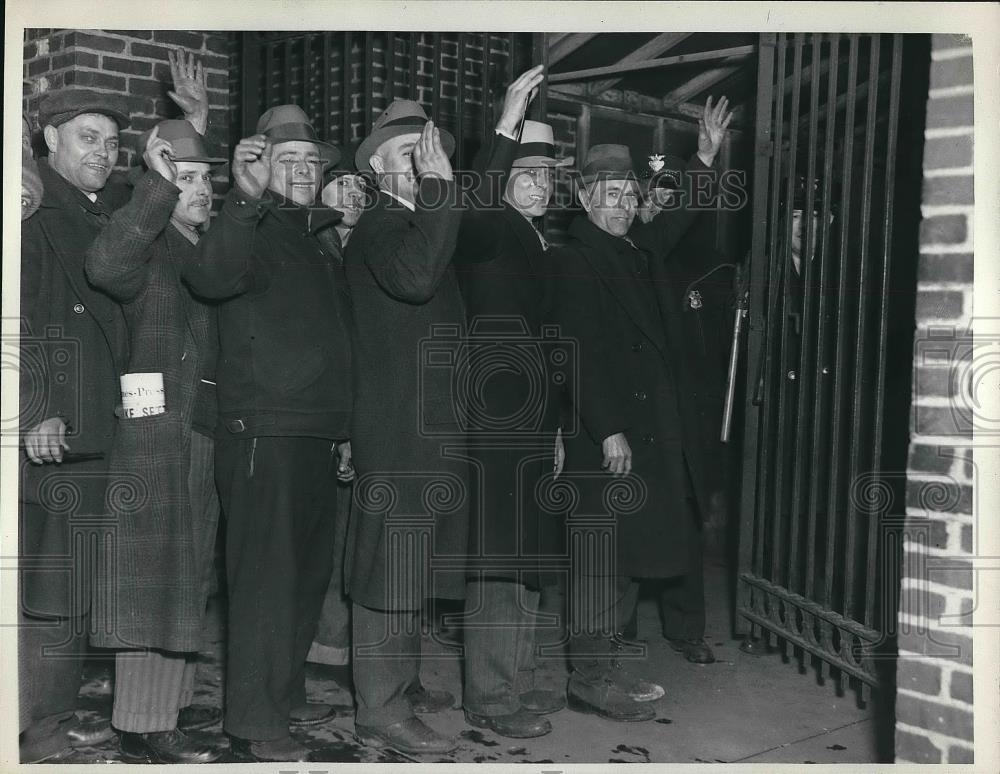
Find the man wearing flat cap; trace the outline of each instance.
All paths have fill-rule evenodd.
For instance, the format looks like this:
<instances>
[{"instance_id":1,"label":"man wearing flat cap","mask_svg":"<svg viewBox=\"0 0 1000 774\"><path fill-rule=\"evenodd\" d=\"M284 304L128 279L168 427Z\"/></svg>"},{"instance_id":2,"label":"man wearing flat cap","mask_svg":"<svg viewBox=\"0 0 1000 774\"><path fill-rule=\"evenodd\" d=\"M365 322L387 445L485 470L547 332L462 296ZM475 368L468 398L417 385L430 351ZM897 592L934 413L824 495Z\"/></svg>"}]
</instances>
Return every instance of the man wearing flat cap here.
<instances>
[{"instance_id":1,"label":"man wearing flat cap","mask_svg":"<svg viewBox=\"0 0 1000 774\"><path fill-rule=\"evenodd\" d=\"M37 163L44 190L37 213L23 223L21 287L22 351L69 358L47 364L26 356L20 367L21 428L24 451L20 492L21 626L19 648L21 706L21 752L23 761L56 760L76 746L96 744L114 734L108 726L81 723L74 715L87 639L92 593L89 560L73 555L73 525L104 518L108 465L116 425L115 408L121 402L117 379L127 363L128 345L124 315L117 302L88 283L84 268L85 251L131 193L121 176L112 174L119 152L119 130L130 125L128 108L124 97L82 89L64 89L44 95L37 114L49 155ZM174 68L175 97L189 120L205 128L208 100L199 100L191 70ZM45 557L73 556L73 572L66 574L45 566ZM67 488L74 493L71 514L56 493Z\"/></svg>"},{"instance_id":2,"label":"man wearing flat cap","mask_svg":"<svg viewBox=\"0 0 1000 774\"><path fill-rule=\"evenodd\" d=\"M108 569L95 594L95 609L111 624L91 636L94 645L117 649L112 723L120 733L123 758L136 762L199 763L215 761L221 751L185 735L177 726L179 710L193 700L197 653L201 646L205 611L211 579L219 505L214 483L215 367L217 344L215 308L193 296L182 280L185 263L193 256L201 231L209 224L212 200L211 167L226 161L207 152L202 138L186 120L164 120L144 136L146 174L137 180L131 200L113 215L86 255L87 279L122 305L127 325L129 356L122 386L151 379L163 388L158 400L140 406L123 405L110 460L111 488L137 479L149 482L146 498L121 502L115 514L118 527L114 553L100 564ZM212 708L207 724L217 722L222 714Z\"/></svg>"},{"instance_id":3,"label":"man wearing flat cap","mask_svg":"<svg viewBox=\"0 0 1000 774\"><path fill-rule=\"evenodd\" d=\"M337 163L338 149L318 139L307 115L296 105L281 105L268 110L258 120L257 133L240 141L233 154L232 171L235 182L212 229L199 241L197 259L184 276L196 294L219 300L218 427L216 435L216 479L227 520L226 547L229 602L225 727L237 758L253 761L308 760L309 751L290 736L289 726L322 723L336 715L331 706L306 702L304 665L333 566L338 472L344 476L349 466L349 432L353 399L353 380L348 291L342 266L317 235L336 224L340 213L315 205L325 164Z\"/></svg>"},{"instance_id":4,"label":"man wearing flat cap","mask_svg":"<svg viewBox=\"0 0 1000 774\"><path fill-rule=\"evenodd\" d=\"M357 167L375 172L379 193L362 215L347 246L345 262L352 293L356 348L357 386L352 444L358 476L347 542L345 582L352 603L353 671L357 702L356 735L364 745L389 746L407 753L443 753L454 749L454 742L438 734L416 717L406 691L418 678L420 645L417 614L429 597L464 598L464 573L460 562L468 547L468 468L462 459L449 454L447 446L464 442L454 413L449 369L425 366L422 356L438 346L430 337L443 334L442 348L453 347L464 321L464 310L452 262L460 220L459 195L449 159L455 144L450 134L434 126L416 101L397 99L375 120L372 133L358 146ZM442 691L429 708L445 709L454 699ZM450 563L452 571L432 571L432 558Z\"/></svg>"},{"instance_id":5,"label":"man wearing flat cap","mask_svg":"<svg viewBox=\"0 0 1000 774\"><path fill-rule=\"evenodd\" d=\"M571 518L610 511L614 516L613 555L573 555L570 658L572 671L568 686L569 707L618 721L650 720L656 715L648 703L663 695L663 688L639 677L623 661L637 652L620 635L637 601L637 578L660 578L686 574L697 529L698 505L706 505L697 407L679 334L677 302L664 267L670 252L696 217L688 202L662 212L648 224L635 224L640 187L627 146L598 144L588 151L577 196L585 212L570 224L568 245L553 251L553 321L560 325L562 335L577 340L579 364L570 390L581 429L565 439L565 476L579 488L579 504ZM699 151L687 166L688 175L712 166L730 118L724 97L714 108L709 98L699 128Z\"/></svg>"}]
</instances>

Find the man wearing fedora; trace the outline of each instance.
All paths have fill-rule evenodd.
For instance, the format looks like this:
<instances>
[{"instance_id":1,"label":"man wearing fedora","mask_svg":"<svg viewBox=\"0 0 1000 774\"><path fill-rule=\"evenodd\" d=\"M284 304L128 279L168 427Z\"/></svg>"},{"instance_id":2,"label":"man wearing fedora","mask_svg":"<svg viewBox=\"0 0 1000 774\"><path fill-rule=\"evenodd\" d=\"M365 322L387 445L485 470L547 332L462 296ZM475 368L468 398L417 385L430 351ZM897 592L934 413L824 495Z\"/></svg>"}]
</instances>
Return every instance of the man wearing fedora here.
<instances>
[{"instance_id":1,"label":"man wearing fedora","mask_svg":"<svg viewBox=\"0 0 1000 774\"><path fill-rule=\"evenodd\" d=\"M468 464L446 448L465 441L453 411L449 369L425 368L421 360L434 336L448 333L441 347L453 347L465 315L452 261L461 215L459 195L449 159L455 145L450 134L435 127L418 103L397 98L378 118L356 153L357 168L374 172L379 190L372 204L364 211L347 246L345 265L352 293L357 371L352 447L358 477L347 543L345 584L352 602L353 672L357 703L356 735L362 743L378 747L389 746L406 753L443 753L454 749L454 742L438 734L416 717L406 691L418 678L420 645L417 614L429 597L464 598L463 558L468 548ZM452 706L451 694L437 692L434 709ZM432 569L431 557L449 562L451 570Z\"/></svg>"},{"instance_id":2,"label":"man wearing fedora","mask_svg":"<svg viewBox=\"0 0 1000 774\"><path fill-rule=\"evenodd\" d=\"M130 481L147 481L145 496L118 504L115 552L100 564L108 569L95 594L95 608L111 625L92 634L93 645L117 649L112 722L119 734L125 760L164 763L199 763L215 761L222 752L187 736L177 728L178 711L193 700L197 653L201 645L206 604L211 581L219 506L214 479L214 445L212 438L217 412L214 384L217 349L216 309L194 297L182 281L184 265L194 254L201 230L209 224L212 200L211 165L226 162L207 153L203 139L186 120L166 120L144 136L146 174L136 182L131 201L116 212L88 251L85 268L90 283L118 301L124 311L130 348L122 394L129 375L155 375L163 390L161 404L120 414L110 461L109 487L127 487Z\"/></svg>"},{"instance_id":3,"label":"man wearing fedora","mask_svg":"<svg viewBox=\"0 0 1000 774\"><path fill-rule=\"evenodd\" d=\"M639 654L620 635L636 604L637 578L659 578L686 574L698 526L697 507L705 501L697 407L677 318L679 311L665 267L669 253L696 217L690 201L662 212L648 224L635 224L640 187L627 146L598 144L588 151L577 196L585 212L570 224L568 245L553 251L553 320L562 326L562 334L579 342L579 365L571 391L582 430L566 438L566 472L579 487L579 515L612 512L614 518L613 546L607 556L597 553L571 557L576 592L571 612L569 707L619 721L650 720L656 714L647 702L663 696L663 688L641 679L624 666L624 658ZM689 173L707 172L720 148L729 120L724 97L714 107L709 97L700 123L698 153L687 166Z\"/></svg>"},{"instance_id":4,"label":"man wearing fedora","mask_svg":"<svg viewBox=\"0 0 1000 774\"><path fill-rule=\"evenodd\" d=\"M259 119L256 134L240 141L233 154L232 172L235 181L214 227L199 241L197 257L184 276L197 294L223 300L219 307L218 426L216 437L216 477L227 522L226 552L229 600L225 731L231 736L234 753L241 759L263 761L306 760L310 751L291 738L288 726L319 724L335 716L331 706L306 701L304 667L333 566L338 470L344 475L353 396L352 350L349 329L349 297L342 266L316 234L335 225L340 213L315 205L325 164L337 163L338 149L318 139L305 113L294 104L270 108Z\"/></svg>"},{"instance_id":5,"label":"man wearing fedora","mask_svg":"<svg viewBox=\"0 0 1000 774\"><path fill-rule=\"evenodd\" d=\"M559 469L561 444L553 460L560 397L541 362L538 370L509 368L493 373L490 367L508 359L511 345L541 343L546 304L547 243L534 223L546 213L553 188L555 168L572 164L572 159L557 159L550 125L524 119L519 138L515 138L532 91L544 77L540 66L527 72L510 85L480 188L499 178L501 201L471 201L460 228L456 265L470 329L469 383L484 385L476 394L485 419L468 430L477 471L473 489L475 506L470 531L469 579L463 625L466 663L463 702L467 722L511 738L537 737L552 731L546 715L566 706L562 690L548 690L535 683L535 622L541 587L555 582L554 574L543 572L539 557L563 554L563 522L539 508L536 492L543 475ZM528 424L506 421L527 414L535 418ZM537 384L537 373L543 373L544 384Z\"/></svg>"},{"instance_id":6,"label":"man wearing fedora","mask_svg":"<svg viewBox=\"0 0 1000 774\"><path fill-rule=\"evenodd\" d=\"M320 198L323 204L341 213L342 217L335 227L335 233L339 237L338 256L341 261L348 241L370 198L369 190L370 180L358 170L355 157L356 147L345 148L339 163L332 166L324 172L322 189Z\"/></svg>"},{"instance_id":7,"label":"man wearing fedora","mask_svg":"<svg viewBox=\"0 0 1000 774\"><path fill-rule=\"evenodd\" d=\"M72 748L97 744L114 736L108 723L83 723L74 714L89 630L92 585L89 560L73 552L73 531L106 519L105 500L108 466L116 423L114 411L120 400L117 378L127 363L128 343L123 312L115 301L88 283L83 261L88 247L131 193L122 175L111 172L119 159L119 131L131 123L126 99L116 95L72 88L49 92L40 101L38 119L49 155L38 160L38 172L44 189L37 212L22 223L21 342L25 352L70 352L71 361L53 370L38 371L32 358L20 361L21 436L24 449L19 496L20 538L20 585L19 674L21 753L23 762L52 761L72 753ZM208 115L207 95L194 61L179 63L172 53L173 97L195 128L205 131ZM50 556L72 556L73 570L68 575L45 565ZM76 493L70 513L54 494L67 489ZM69 379L55 378L68 368Z\"/></svg>"}]
</instances>

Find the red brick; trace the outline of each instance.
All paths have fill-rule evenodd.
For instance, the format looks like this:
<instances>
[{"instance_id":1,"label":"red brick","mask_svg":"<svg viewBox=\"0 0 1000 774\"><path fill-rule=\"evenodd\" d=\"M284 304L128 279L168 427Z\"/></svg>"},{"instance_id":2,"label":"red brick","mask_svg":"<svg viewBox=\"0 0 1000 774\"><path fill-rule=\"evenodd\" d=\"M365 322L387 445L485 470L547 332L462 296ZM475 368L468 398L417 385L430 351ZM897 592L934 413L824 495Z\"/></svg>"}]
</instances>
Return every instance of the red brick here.
<instances>
[{"instance_id":1,"label":"red brick","mask_svg":"<svg viewBox=\"0 0 1000 774\"><path fill-rule=\"evenodd\" d=\"M105 55L102 58L102 68L106 70L140 76L144 76L149 77L152 73L152 64L149 62L139 61L132 59L127 59Z\"/></svg>"},{"instance_id":2,"label":"red brick","mask_svg":"<svg viewBox=\"0 0 1000 774\"><path fill-rule=\"evenodd\" d=\"M52 57L42 57L26 63L26 77L34 77L44 73L51 69L52 61Z\"/></svg>"},{"instance_id":3,"label":"red brick","mask_svg":"<svg viewBox=\"0 0 1000 774\"><path fill-rule=\"evenodd\" d=\"M906 499L906 507L922 510L932 513L937 512L971 514L973 499L973 489L968 486L963 486L953 482L923 481L911 480L907 486Z\"/></svg>"},{"instance_id":4,"label":"red brick","mask_svg":"<svg viewBox=\"0 0 1000 774\"><path fill-rule=\"evenodd\" d=\"M957 746L950 746L948 752L948 763L965 764L970 764L974 763L974 750L967 747Z\"/></svg>"},{"instance_id":5,"label":"red brick","mask_svg":"<svg viewBox=\"0 0 1000 774\"><path fill-rule=\"evenodd\" d=\"M99 55L90 52L80 51L75 51L71 52L64 52L52 57L52 69L56 70L75 67L86 67L95 69L99 67Z\"/></svg>"},{"instance_id":6,"label":"red brick","mask_svg":"<svg viewBox=\"0 0 1000 774\"><path fill-rule=\"evenodd\" d=\"M226 75L214 73L208 73L206 78L207 82L207 87L211 89L229 90L229 77Z\"/></svg>"},{"instance_id":7,"label":"red brick","mask_svg":"<svg viewBox=\"0 0 1000 774\"><path fill-rule=\"evenodd\" d=\"M963 309L963 295L960 291L942 290L918 290L917 296L916 315L916 320L941 319L953 319L961 317Z\"/></svg>"},{"instance_id":8,"label":"red brick","mask_svg":"<svg viewBox=\"0 0 1000 774\"><path fill-rule=\"evenodd\" d=\"M922 201L924 205L970 205L974 203L974 182L972 175L949 175L938 177L928 177L923 180Z\"/></svg>"},{"instance_id":9,"label":"red brick","mask_svg":"<svg viewBox=\"0 0 1000 774\"><path fill-rule=\"evenodd\" d=\"M916 443L911 445L908 465L909 469L923 472L943 475L949 472L953 463L953 457L941 453L940 447ZM947 369L941 369L947 373L951 372Z\"/></svg>"},{"instance_id":10,"label":"red brick","mask_svg":"<svg viewBox=\"0 0 1000 774\"><path fill-rule=\"evenodd\" d=\"M968 704L973 704L973 679L971 673L955 671L952 675L950 689L950 696Z\"/></svg>"},{"instance_id":11,"label":"red brick","mask_svg":"<svg viewBox=\"0 0 1000 774\"><path fill-rule=\"evenodd\" d=\"M32 60L37 54L37 43L33 42L25 43L23 50L23 57L24 61Z\"/></svg>"},{"instance_id":12,"label":"red brick","mask_svg":"<svg viewBox=\"0 0 1000 774\"><path fill-rule=\"evenodd\" d=\"M125 51L125 41L104 35L98 34L92 34L75 30L68 33L64 36L64 46L69 47L74 46L115 53L119 53Z\"/></svg>"},{"instance_id":13,"label":"red brick","mask_svg":"<svg viewBox=\"0 0 1000 774\"><path fill-rule=\"evenodd\" d=\"M159 81L142 78L134 77L129 79L128 91L132 94L154 98L161 98L166 95L167 88L165 84Z\"/></svg>"},{"instance_id":14,"label":"red brick","mask_svg":"<svg viewBox=\"0 0 1000 774\"><path fill-rule=\"evenodd\" d=\"M909 651L916 654L944 658L963 665L971 666L973 662L972 639L949 629L936 629L932 631L914 632L899 631L898 644L899 649Z\"/></svg>"},{"instance_id":15,"label":"red brick","mask_svg":"<svg viewBox=\"0 0 1000 774\"><path fill-rule=\"evenodd\" d=\"M971 49L968 56L934 62L931 68L930 89L947 88L957 86L970 85L974 84L973 69L973 59Z\"/></svg>"},{"instance_id":16,"label":"red brick","mask_svg":"<svg viewBox=\"0 0 1000 774\"><path fill-rule=\"evenodd\" d=\"M130 52L132 56L146 58L155 59L168 60L168 52L170 49L163 46L134 42L130 44Z\"/></svg>"},{"instance_id":17,"label":"red brick","mask_svg":"<svg viewBox=\"0 0 1000 774\"><path fill-rule=\"evenodd\" d=\"M924 150L924 169L934 169L960 167L967 167L973 165L973 144L971 135L960 135L955 136L931 138L926 140Z\"/></svg>"},{"instance_id":18,"label":"red brick","mask_svg":"<svg viewBox=\"0 0 1000 774\"><path fill-rule=\"evenodd\" d=\"M202 49L204 45L204 37L203 33L175 30L155 30L153 33L153 40L158 43L163 43L175 46L180 46L186 49L191 50L198 51Z\"/></svg>"},{"instance_id":19,"label":"red brick","mask_svg":"<svg viewBox=\"0 0 1000 774\"><path fill-rule=\"evenodd\" d=\"M897 729L895 733L895 751L897 759L919 763L933 764L942 762L941 750L934 745L927 737L910 733L902 730Z\"/></svg>"},{"instance_id":20,"label":"red brick","mask_svg":"<svg viewBox=\"0 0 1000 774\"><path fill-rule=\"evenodd\" d=\"M920 256L919 275L922 281L929 283L944 282L958 282L970 284L974 281L974 256L970 253L963 253L959 254L925 254Z\"/></svg>"},{"instance_id":21,"label":"red brick","mask_svg":"<svg viewBox=\"0 0 1000 774\"><path fill-rule=\"evenodd\" d=\"M65 75L65 81L66 85L84 86L121 92L125 92L126 82L125 77L115 76L101 72L86 70L68 70Z\"/></svg>"},{"instance_id":22,"label":"red brick","mask_svg":"<svg viewBox=\"0 0 1000 774\"><path fill-rule=\"evenodd\" d=\"M929 99L927 105L926 128L963 127L974 125L974 105L972 94L949 97L934 97Z\"/></svg>"},{"instance_id":23,"label":"red brick","mask_svg":"<svg viewBox=\"0 0 1000 774\"><path fill-rule=\"evenodd\" d=\"M916 396L923 397L935 396L940 397L948 397L952 394L951 375L950 369L929 367L917 367L916 372L916 383L914 388Z\"/></svg>"},{"instance_id":24,"label":"red brick","mask_svg":"<svg viewBox=\"0 0 1000 774\"><path fill-rule=\"evenodd\" d=\"M902 722L948 736L971 741L973 737L973 716L971 712L932 701L927 701L908 696L899 696L896 705L896 719Z\"/></svg>"},{"instance_id":25,"label":"red brick","mask_svg":"<svg viewBox=\"0 0 1000 774\"><path fill-rule=\"evenodd\" d=\"M932 664L911 659L904 659L898 662L897 675L897 687L926 694L932 696L940 695L941 685L941 670L940 665Z\"/></svg>"},{"instance_id":26,"label":"red brick","mask_svg":"<svg viewBox=\"0 0 1000 774\"><path fill-rule=\"evenodd\" d=\"M945 560L940 560L943 564L947 563L947 567L929 566L927 572L929 581L934 583L959 589L971 591L973 587L973 571L970 563L957 561L949 558Z\"/></svg>"},{"instance_id":27,"label":"red brick","mask_svg":"<svg viewBox=\"0 0 1000 774\"><path fill-rule=\"evenodd\" d=\"M197 53L196 57L202 64L206 70L217 70L228 73L230 62L228 56L224 56L201 53Z\"/></svg>"},{"instance_id":28,"label":"red brick","mask_svg":"<svg viewBox=\"0 0 1000 774\"><path fill-rule=\"evenodd\" d=\"M212 53L227 55L230 53L230 40L229 36L234 33L214 33L206 35L205 42L205 48Z\"/></svg>"}]
</instances>

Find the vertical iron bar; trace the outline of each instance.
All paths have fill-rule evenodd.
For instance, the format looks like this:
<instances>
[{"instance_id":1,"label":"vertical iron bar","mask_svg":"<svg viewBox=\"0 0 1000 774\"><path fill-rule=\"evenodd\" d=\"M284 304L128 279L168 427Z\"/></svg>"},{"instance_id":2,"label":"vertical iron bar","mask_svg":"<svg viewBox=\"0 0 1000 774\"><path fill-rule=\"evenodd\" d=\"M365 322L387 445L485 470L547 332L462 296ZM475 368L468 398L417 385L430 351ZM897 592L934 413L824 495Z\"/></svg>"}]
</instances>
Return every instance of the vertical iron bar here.
<instances>
[{"instance_id":1,"label":"vertical iron bar","mask_svg":"<svg viewBox=\"0 0 1000 774\"><path fill-rule=\"evenodd\" d=\"M409 52L410 56L409 72L410 92L410 98L414 101L419 102L418 77L419 68L418 51L419 32L412 32L409 36L409 40L410 48Z\"/></svg>"},{"instance_id":2,"label":"vertical iron bar","mask_svg":"<svg viewBox=\"0 0 1000 774\"><path fill-rule=\"evenodd\" d=\"M387 105L391 103L394 98L395 88L396 32L387 32L386 45L386 62L385 95Z\"/></svg>"},{"instance_id":3,"label":"vertical iron bar","mask_svg":"<svg viewBox=\"0 0 1000 774\"><path fill-rule=\"evenodd\" d=\"M281 101L282 105L291 103L292 97L292 52L293 40L289 38L284 41L283 49L284 65L284 85Z\"/></svg>"},{"instance_id":4,"label":"vertical iron bar","mask_svg":"<svg viewBox=\"0 0 1000 774\"><path fill-rule=\"evenodd\" d=\"M440 119L441 63L441 33L433 33L432 38L432 74L431 78L432 96L432 101L431 118L439 127L441 123Z\"/></svg>"},{"instance_id":5,"label":"vertical iron bar","mask_svg":"<svg viewBox=\"0 0 1000 774\"><path fill-rule=\"evenodd\" d=\"M311 83L314 78L314 65L312 57L312 44L313 36L309 34L304 34L302 38L303 74L302 107L311 120L315 120L311 105L310 94Z\"/></svg>"},{"instance_id":6,"label":"vertical iron bar","mask_svg":"<svg viewBox=\"0 0 1000 774\"><path fill-rule=\"evenodd\" d=\"M546 70L545 80L539 85L539 92L532 109L535 115L535 120L545 123L547 116L547 76L548 56L547 33L532 33L532 59L529 66L541 64L545 66Z\"/></svg>"},{"instance_id":7,"label":"vertical iron bar","mask_svg":"<svg viewBox=\"0 0 1000 774\"><path fill-rule=\"evenodd\" d=\"M323 139L328 142L332 141L331 132L331 115L332 111L331 98L331 84L332 80L331 73L331 33L327 32L322 34L323 50L322 58L323 64L322 70L323 108L323 124L324 128Z\"/></svg>"},{"instance_id":8,"label":"vertical iron bar","mask_svg":"<svg viewBox=\"0 0 1000 774\"><path fill-rule=\"evenodd\" d=\"M490 76L490 44L491 34L487 32L482 34L483 44L481 83L482 127L480 136L483 143L489 143L491 125L493 124L493 99Z\"/></svg>"},{"instance_id":9,"label":"vertical iron bar","mask_svg":"<svg viewBox=\"0 0 1000 774\"><path fill-rule=\"evenodd\" d=\"M881 292L880 306L877 369L875 392L873 452L872 459L881 471L881 453L885 381L885 357L888 321L890 269L892 243L895 160L897 149L897 129L899 117L900 87L902 63L902 35L897 33L892 36L892 62L887 135L883 232ZM879 533L877 520L873 519L870 525L868 572L866 585L865 624L874 628L874 609L876 586L876 562L872 560L871 552L877 551Z\"/></svg>"},{"instance_id":10,"label":"vertical iron bar","mask_svg":"<svg viewBox=\"0 0 1000 774\"><path fill-rule=\"evenodd\" d=\"M507 75L506 84L510 84L514 80L515 64L515 34L510 32L507 36L508 45L507 48L506 75Z\"/></svg>"},{"instance_id":11,"label":"vertical iron bar","mask_svg":"<svg viewBox=\"0 0 1000 774\"><path fill-rule=\"evenodd\" d=\"M741 498L737 578L747 571L760 575L759 546L754 542L755 525L761 517L755 509L755 493L757 489L759 472L757 466L760 410L753 399L757 386L754 382L755 368L759 358L763 334L764 292L767 269L766 241L768 224L769 162L768 151L774 156L772 140L776 37L772 32L759 35L757 78L753 198L752 216L753 220L751 251L744 270L750 272L747 363L753 364L746 371L742 494ZM736 615L735 624L737 635L748 633L745 621ZM746 589L739 587L737 605L747 607L748 601Z\"/></svg>"},{"instance_id":12,"label":"vertical iron bar","mask_svg":"<svg viewBox=\"0 0 1000 774\"><path fill-rule=\"evenodd\" d=\"M861 225L859 239L859 286L855 334L855 353L849 479L851 489L863 467L861 438L865 418L862 416L869 379L868 373L869 347L866 340L868 305L868 283L870 268L868 241L871 216L872 183L875 145L875 133L879 72L880 36L872 34L870 44L868 105L867 105L861 212ZM855 604L854 554L861 512L856 503L848 499L845 559L844 616L853 619Z\"/></svg>"},{"instance_id":13,"label":"vertical iron bar","mask_svg":"<svg viewBox=\"0 0 1000 774\"><path fill-rule=\"evenodd\" d=\"M265 43L263 47L264 55L265 97L265 101L264 110L272 106L274 97L274 85L273 83L276 72L274 57L274 44L269 43Z\"/></svg>"},{"instance_id":14,"label":"vertical iron bar","mask_svg":"<svg viewBox=\"0 0 1000 774\"><path fill-rule=\"evenodd\" d=\"M784 220L784 238L779 259L784 271L779 309L780 339L779 352L778 399L776 425L775 481L773 507L775 519L772 530L774 557L772 564L773 582L783 585L787 583L788 563L781 558L783 543L784 522L786 517L785 469L787 465L785 436L788 419L787 414L791 375L784 371L789 361L789 345L788 314L790 307L792 218L791 213L794 205L795 175L798 147L798 119L801 94L801 81L803 33L796 33L794 38L792 99L789 117L789 153L785 204L783 208ZM790 561L792 551L789 543L788 556L783 558ZM793 521L791 514L787 514L789 521Z\"/></svg>"},{"instance_id":15,"label":"vertical iron bar","mask_svg":"<svg viewBox=\"0 0 1000 774\"><path fill-rule=\"evenodd\" d=\"M857 87L858 34L851 34L849 47L846 108L845 115L839 238L837 315L838 319L834 381L832 402L833 408L831 426L830 472L828 500L828 522L830 526L827 543L824 597L832 609L839 607L833 597L835 547L839 537L841 516L838 510L841 491L841 442L843 437L845 389L844 371L846 366L848 328L847 302L848 289L848 243L853 160L854 117Z\"/></svg>"},{"instance_id":16,"label":"vertical iron bar","mask_svg":"<svg viewBox=\"0 0 1000 774\"><path fill-rule=\"evenodd\" d=\"M815 532L816 514L804 503L803 484L808 487L815 470L807 466L806 446L809 417L807 412L814 387L816 366L812 346L815 286L814 252L811 248L814 229L812 214L815 206L816 150L817 144L822 44L822 35L814 33L811 38L810 56L811 74L809 108L809 127L807 156L806 189L800 250L800 275L802 281L801 334L798 364L799 378L796 400L796 427L793 456L794 466L791 507L791 526L790 539L793 556L790 567L789 588L799 593L801 554L805 554L806 576L811 575L813 570L813 554L812 549ZM806 542L803 546L799 540L799 522L802 515L807 519Z\"/></svg>"},{"instance_id":17,"label":"vertical iron bar","mask_svg":"<svg viewBox=\"0 0 1000 774\"><path fill-rule=\"evenodd\" d=\"M834 32L829 39L829 63L825 121L822 206L820 222L820 234L817 244L820 261L820 307L818 312L817 351L816 363L820 368L819 385L814 392L810 462L814 477L809 491L810 533L808 538L810 558L814 559L819 550L816 541L817 526L816 522L820 505L820 491L825 478L822 472L825 468L821 463L821 449L826 440L825 424L823 420L828 402L824 399L829 375L828 361L830 332L829 327L829 292L831 260L829 253L830 223L834 156L834 143L836 128L840 35ZM815 566L806 577L805 596L814 599ZM828 512L824 522L828 534L831 516ZM829 604L829 600L821 598L817 602L825 606ZM824 565L824 573L830 569Z\"/></svg>"},{"instance_id":18,"label":"vertical iron bar","mask_svg":"<svg viewBox=\"0 0 1000 774\"><path fill-rule=\"evenodd\" d=\"M757 500L755 510L757 522L756 553L754 564L758 576L765 577L764 550L766 528L770 515L766 505L773 476L771 463L773 440L772 404L771 397L774 375L774 349L778 328L777 309L777 295L783 267L777 255L777 237L779 213L779 197L782 163L783 125L787 38L786 33L779 33L777 40L777 96L774 107L774 137L771 148L773 156L768 213L768 231L769 241L765 267L761 274L768 289L768 302L766 308L761 307L757 313L766 317L766 330L764 336L764 363L748 394L755 395L761 390L762 406L762 420L758 431L762 435L760 459L751 462L761 473L756 490Z\"/></svg>"},{"instance_id":19,"label":"vertical iron bar","mask_svg":"<svg viewBox=\"0 0 1000 774\"><path fill-rule=\"evenodd\" d=\"M261 57L265 50L261 44L259 33L247 32L240 35L242 45L241 56L243 68L241 136L246 137L253 134L260 109L261 87L260 79L261 69ZM267 73L267 66L263 70Z\"/></svg>"},{"instance_id":20,"label":"vertical iron bar","mask_svg":"<svg viewBox=\"0 0 1000 774\"><path fill-rule=\"evenodd\" d=\"M465 147L464 138L465 124L464 120L465 114L465 76L467 36L464 32L457 35L456 47L457 61L455 123L455 136L456 144L455 161L457 168L463 169L465 165L464 153Z\"/></svg>"},{"instance_id":21,"label":"vertical iron bar","mask_svg":"<svg viewBox=\"0 0 1000 774\"><path fill-rule=\"evenodd\" d=\"M346 147L350 142L352 138L351 103L352 79L351 56L351 32L345 31L343 35L342 66L342 84L341 101L342 123L342 145Z\"/></svg>"},{"instance_id":22,"label":"vertical iron bar","mask_svg":"<svg viewBox=\"0 0 1000 774\"><path fill-rule=\"evenodd\" d=\"M363 38L364 58L364 65L362 86L363 90L362 98L363 114L361 133L363 137L369 134L373 119L372 114L372 108L374 93L373 40L372 32L366 31Z\"/></svg>"}]
</instances>

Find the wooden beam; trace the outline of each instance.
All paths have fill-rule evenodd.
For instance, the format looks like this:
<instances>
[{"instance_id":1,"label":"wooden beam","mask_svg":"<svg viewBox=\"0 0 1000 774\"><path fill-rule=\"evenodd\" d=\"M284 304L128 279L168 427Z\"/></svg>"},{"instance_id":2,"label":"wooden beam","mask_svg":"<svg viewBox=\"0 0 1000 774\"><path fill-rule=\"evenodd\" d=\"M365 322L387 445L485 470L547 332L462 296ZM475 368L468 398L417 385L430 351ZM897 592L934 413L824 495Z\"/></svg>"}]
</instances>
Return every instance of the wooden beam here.
<instances>
[{"instance_id":1,"label":"wooden beam","mask_svg":"<svg viewBox=\"0 0 1000 774\"><path fill-rule=\"evenodd\" d=\"M676 46L693 33L661 33L629 54L617 63L626 64L645 61L658 57ZM589 87L591 94L600 94L618 84L622 78L611 78L593 82Z\"/></svg>"},{"instance_id":2,"label":"wooden beam","mask_svg":"<svg viewBox=\"0 0 1000 774\"><path fill-rule=\"evenodd\" d=\"M740 60L754 53L755 47L751 45L706 52L700 52L625 64L619 63L610 66L591 68L563 73L550 74L548 79L550 83L560 83L570 81L576 81L603 75L612 75L645 70L680 64L721 59L728 61Z\"/></svg>"},{"instance_id":3,"label":"wooden beam","mask_svg":"<svg viewBox=\"0 0 1000 774\"><path fill-rule=\"evenodd\" d=\"M549 66L554 65L574 52L584 45L599 33L567 33L556 36L550 41L549 50Z\"/></svg>"},{"instance_id":4,"label":"wooden beam","mask_svg":"<svg viewBox=\"0 0 1000 774\"><path fill-rule=\"evenodd\" d=\"M684 84L665 95L663 99L664 107L668 109L676 105L685 103L731 75L740 69L741 64L725 64L722 66L705 71L695 76ZM738 60L734 58L725 61L730 63Z\"/></svg>"}]
</instances>

